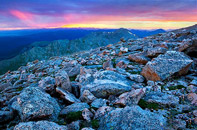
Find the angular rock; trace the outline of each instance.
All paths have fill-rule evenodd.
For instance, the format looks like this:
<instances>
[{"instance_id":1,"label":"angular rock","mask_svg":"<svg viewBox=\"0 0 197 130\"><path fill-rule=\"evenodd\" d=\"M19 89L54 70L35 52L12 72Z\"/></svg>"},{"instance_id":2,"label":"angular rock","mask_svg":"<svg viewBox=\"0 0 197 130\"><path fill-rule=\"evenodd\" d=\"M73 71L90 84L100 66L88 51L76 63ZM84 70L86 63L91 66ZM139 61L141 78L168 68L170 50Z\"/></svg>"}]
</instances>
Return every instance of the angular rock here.
<instances>
[{"instance_id":1,"label":"angular rock","mask_svg":"<svg viewBox=\"0 0 197 130\"><path fill-rule=\"evenodd\" d=\"M149 92L151 93L147 93L144 97L143 99L148 103L155 103L159 105L161 107L174 107L179 104L179 98L176 96L169 94L168 94L161 92Z\"/></svg>"},{"instance_id":2,"label":"angular rock","mask_svg":"<svg viewBox=\"0 0 197 130\"><path fill-rule=\"evenodd\" d=\"M84 90L80 98L80 100L84 102L89 103L93 102L96 98L89 90Z\"/></svg>"},{"instance_id":3,"label":"angular rock","mask_svg":"<svg viewBox=\"0 0 197 130\"><path fill-rule=\"evenodd\" d=\"M134 62L140 63L141 64L145 64L149 61L151 60L142 53L138 53L136 54L130 54L128 57L128 59Z\"/></svg>"},{"instance_id":4,"label":"angular rock","mask_svg":"<svg viewBox=\"0 0 197 130\"><path fill-rule=\"evenodd\" d=\"M130 74L128 75L131 80L139 83L145 82L143 81L145 80L143 76L136 74Z\"/></svg>"},{"instance_id":5,"label":"angular rock","mask_svg":"<svg viewBox=\"0 0 197 130\"><path fill-rule=\"evenodd\" d=\"M126 53L128 52L128 48L122 47L120 49L121 52Z\"/></svg>"},{"instance_id":6,"label":"angular rock","mask_svg":"<svg viewBox=\"0 0 197 130\"><path fill-rule=\"evenodd\" d=\"M68 91L69 92L73 91L72 90L72 88L70 84L70 80L66 71L62 70L58 71L59 72L55 75L56 85L57 86L59 86L63 89Z\"/></svg>"},{"instance_id":7,"label":"angular rock","mask_svg":"<svg viewBox=\"0 0 197 130\"><path fill-rule=\"evenodd\" d=\"M107 100L105 99L99 98L101 99L98 99L94 100L91 104L91 106L95 108L99 108L103 106L107 106L106 102L107 104Z\"/></svg>"},{"instance_id":8,"label":"angular rock","mask_svg":"<svg viewBox=\"0 0 197 130\"><path fill-rule=\"evenodd\" d=\"M197 106L197 94L195 93L190 93L187 95L187 99L191 102L192 105Z\"/></svg>"},{"instance_id":9,"label":"angular rock","mask_svg":"<svg viewBox=\"0 0 197 130\"><path fill-rule=\"evenodd\" d=\"M95 114L94 119L97 119L102 117L108 112L112 111L113 109L113 108L108 106L105 106L101 107L97 110Z\"/></svg>"},{"instance_id":10,"label":"angular rock","mask_svg":"<svg viewBox=\"0 0 197 130\"><path fill-rule=\"evenodd\" d=\"M18 111L19 114L21 119L24 121L40 119L48 119L53 121L57 119L60 109L59 105L58 104L55 99L54 99L48 94L36 87L29 87L25 89L24 89L20 95L18 95L17 99L18 100L12 103L12 107L13 109Z\"/></svg>"},{"instance_id":11,"label":"angular rock","mask_svg":"<svg viewBox=\"0 0 197 130\"><path fill-rule=\"evenodd\" d=\"M127 68L127 64L123 61L121 61L117 63L116 66L116 67L123 68L125 68L123 69Z\"/></svg>"},{"instance_id":12,"label":"angular rock","mask_svg":"<svg viewBox=\"0 0 197 130\"><path fill-rule=\"evenodd\" d=\"M138 45L134 45L128 48L128 49L130 52L140 50L144 49L143 48L143 47Z\"/></svg>"},{"instance_id":13,"label":"angular rock","mask_svg":"<svg viewBox=\"0 0 197 130\"><path fill-rule=\"evenodd\" d=\"M109 60L103 63L103 69L112 68L113 68L113 64L111 60Z\"/></svg>"},{"instance_id":14,"label":"angular rock","mask_svg":"<svg viewBox=\"0 0 197 130\"><path fill-rule=\"evenodd\" d=\"M81 94L84 90L88 90L92 93L97 97L100 98L104 98L109 96L110 95L118 95L131 90L131 86L133 83L133 82L127 79L126 76L120 74L112 71L99 71L92 75L92 77L89 73L88 79L83 79L85 80L81 81L83 85L83 87L81 89Z\"/></svg>"},{"instance_id":15,"label":"angular rock","mask_svg":"<svg viewBox=\"0 0 197 130\"><path fill-rule=\"evenodd\" d=\"M133 106L131 107L125 107L124 109L120 108L113 110L100 119L100 122L98 130L138 130L153 130L151 129L163 130L165 127L166 123L166 119L161 115L147 111L142 109L138 106Z\"/></svg>"},{"instance_id":16,"label":"angular rock","mask_svg":"<svg viewBox=\"0 0 197 130\"><path fill-rule=\"evenodd\" d=\"M89 122L90 122L92 117L93 117L93 115L90 111L90 109L89 111L86 107L82 112L82 114L83 118Z\"/></svg>"},{"instance_id":17,"label":"angular rock","mask_svg":"<svg viewBox=\"0 0 197 130\"><path fill-rule=\"evenodd\" d=\"M43 78L43 79L39 81L39 87L43 88L46 92L50 92L50 93L54 91L55 90L54 85L55 87L55 79L51 77L47 77Z\"/></svg>"},{"instance_id":18,"label":"angular rock","mask_svg":"<svg viewBox=\"0 0 197 130\"><path fill-rule=\"evenodd\" d=\"M147 52L147 56L150 57L156 57L161 54L163 54L168 50L166 48L160 47L156 47L154 48L148 48Z\"/></svg>"},{"instance_id":19,"label":"angular rock","mask_svg":"<svg viewBox=\"0 0 197 130\"><path fill-rule=\"evenodd\" d=\"M74 121L71 123L67 125L68 130L80 130L80 121L78 120L79 121Z\"/></svg>"},{"instance_id":20,"label":"angular rock","mask_svg":"<svg viewBox=\"0 0 197 130\"><path fill-rule=\"evenodd\" d=\"M63 88L57 87L56 90L56 92L60 94L62 96L60 97L67 101L71 103L81 102L80 101L80 100L76 98L73 94L67 91L62 89Z\"/></svg>"},{"instance_id":21,"label":"angular rock","mask_svg":"<svg viewBox=\"0 0 197 130\"><path fill-rule=\"evenodd\" d=\"M80 64L76 64L66 63L65 62L64 67L62 70L66 71L69 77L73 77L78 75L80 73L80 69L81 65Z\"/></svg>"},{"instance_id":22,"label":"angular rock","mask_svg":"<svg viewBox=\"0 0 197 130\"><path fill-rule=\"evenodd\" d=\"M45 121L39 121L37 122L28 122L20 123L14 127L14 130L68 130L66 126L62 126L57 124L53 122Z\"/></svg>"},{"instance_id":23,"label":"angular rock","mask_svg":"<svg viewBox=\"0 0 197 130\"><path fill-rule=\"evenodd\" d=\"M127 92L120 95L116 101L113 103L115 104L123 106L126 106L137 105L139 101L144 95L146 91L146 88L142 88L144 89L138 89L130 91L132 92Z\"/></svg>"},{"instance_id":24,"label":"angular rock","mask_svg":"<svg viewBox=\"0 0 197 130\"><path fill-rule=\"evenodd\" d=\"M192 60L188 57L182 53L181 52L171 51L167 51L164 55L160 55L156 58L146 64L146 65L143 69L141 73L147 80L157 81L160 80L164 80L169 77L175 74L182 75L187 73L191 64L192 64Z\"/></svg>"},{"instance_id":25,"label":"angular rock","mask_svg":"<svg viewBox=\"0 0 197 130\"><path fill-rule=\"evenodd\" d=\"M61 110L60 115L65 115L71 112L75 112L82 111L86 108L90 108L88 104L86 103L75 103L73 104L68 106Z\"/></svg>"},{"instance_id":26,"label":"angular rock","mask_svg":"<svg viewBox=\"0 0 197 130\"><path fill-rule=\"evenodd\" d=\"M183 42L178 48L179 51L184 52L190 56L195 57L197 52L197 39L192 39L194 40L190 39L186 39L186 41L183 41Z\"/></svg>"}]
</instances>

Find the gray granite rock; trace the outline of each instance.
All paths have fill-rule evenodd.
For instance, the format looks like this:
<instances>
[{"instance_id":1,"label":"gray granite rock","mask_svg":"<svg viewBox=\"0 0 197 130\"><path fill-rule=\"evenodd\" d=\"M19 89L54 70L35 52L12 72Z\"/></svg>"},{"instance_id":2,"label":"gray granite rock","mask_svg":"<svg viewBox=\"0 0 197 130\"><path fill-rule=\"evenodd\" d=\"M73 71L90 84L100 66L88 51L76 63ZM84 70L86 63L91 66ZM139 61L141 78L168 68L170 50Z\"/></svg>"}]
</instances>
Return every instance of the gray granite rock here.
<instances>
[{"instance_id":1,"label":"gray granite rock","mask_svg":"<svg viewBox=\"0 0 197 130\"><path fill-rule=\"evenodd\" d=\"M21 94L17 96L17 100L11 104L13 109L18 111L19 114L22 121L34 120L39 119L48 119L53 121L56 120L59 114L60 110L60 108L58 104L55 99L54 99L48 94L36 87L29 87L25 89L24 89Z\"/></svg>"}]
</instances>

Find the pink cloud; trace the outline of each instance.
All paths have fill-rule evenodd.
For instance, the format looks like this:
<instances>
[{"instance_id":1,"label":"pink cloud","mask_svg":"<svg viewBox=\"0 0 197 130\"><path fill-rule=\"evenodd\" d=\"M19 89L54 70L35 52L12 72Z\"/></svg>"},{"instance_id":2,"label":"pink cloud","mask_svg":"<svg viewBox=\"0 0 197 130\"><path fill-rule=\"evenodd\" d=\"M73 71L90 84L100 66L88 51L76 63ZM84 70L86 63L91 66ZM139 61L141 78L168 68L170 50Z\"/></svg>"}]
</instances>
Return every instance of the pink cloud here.
<instances>
[{"instance_id":1,"label":"pink cloud","mask_svg":"<svg viewBox=\"0 0 197 130\"><path fill-rule=\"evenodd\" d=\"M33 20L33 14L27 12L23 12L16 10L11 10L10 13L14 16L21 20Z\"/></svg>"}]
</instances>

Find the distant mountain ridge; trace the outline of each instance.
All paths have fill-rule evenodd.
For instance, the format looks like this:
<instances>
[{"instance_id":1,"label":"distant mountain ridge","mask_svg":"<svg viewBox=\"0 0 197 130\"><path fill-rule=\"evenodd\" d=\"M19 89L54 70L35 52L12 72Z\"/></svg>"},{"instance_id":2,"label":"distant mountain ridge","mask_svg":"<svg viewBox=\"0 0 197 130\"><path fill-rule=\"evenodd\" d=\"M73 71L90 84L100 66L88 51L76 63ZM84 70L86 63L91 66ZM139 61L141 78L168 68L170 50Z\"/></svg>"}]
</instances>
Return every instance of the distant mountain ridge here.
<instances>
[{"instance_id":1,"label":"distant mountain ridge","mask_svg":"<svg viewBox=\"0 0 197 130\"><path fill-rule=\"evenodd\" d=\"M44 60L54 56L59 56L71 54L77 52L91 49L96 48L101 46L105 46L109 44L113 44L119 41L121 39L120 38L124 37L124 39L137 39L137 36L131 33L129 30L125 29L119 29L113 32L93 32L85 37L74 40L58 40L50 42L49 41L43 42L36 42L24 48L22 53L10 59L0 61L0 74L4 73L9 70L14 70L21 66L26 64L28 62L36 60Z\"/></svg>"}]
</instances>

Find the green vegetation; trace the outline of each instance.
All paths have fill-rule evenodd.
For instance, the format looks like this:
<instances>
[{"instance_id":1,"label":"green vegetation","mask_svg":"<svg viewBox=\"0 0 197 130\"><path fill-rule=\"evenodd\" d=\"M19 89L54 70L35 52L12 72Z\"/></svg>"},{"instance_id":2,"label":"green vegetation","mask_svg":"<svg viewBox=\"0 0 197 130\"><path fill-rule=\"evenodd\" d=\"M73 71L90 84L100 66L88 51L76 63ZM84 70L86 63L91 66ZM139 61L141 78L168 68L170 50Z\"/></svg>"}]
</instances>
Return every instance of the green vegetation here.
<instances>
[{"instance_id":1,"label":"green vegetation","mask_svg":"<svg viewBox=\"0 0 197 130\"><path fill-rule=\"evenodd\" d=\"M82 112L80 111L76 112L71 112L66 115L66 119L68 123L69 122L70 124L70 122L82 119Z\"/></svg>"},{"instance_id":2,"label":"green vegetation","mask_svg":"<svg viewBox=\"0 0 197 130\"><path fill-rule=\"evenodd\" d=\"M99 126L99 121L97 120L93 120L92 119L91 124L94 129L97 129Z\"/></svg>"},{"instance_id":3,"label":"green vegetation","mask_svg":"<svg viewBox=\"0 0 197 130\"><path fill-rule=\"evenodd\" d=\"M15 90L17 91L21 91L25 88L22 87L20 87Z\"/></svg>"},{"instance_id":4,"label":"green vegetation","mask_svg":"<svg viewBox=\"0 0 197 130\"><path fill-rule=\"evenodd\" d=\"M140 74L142 72L138 71L133 71L128 73L135 74Z\"/></svg>"},{"instance_id":5,"label":"green vegetation","mask_svg":"<svg viewBox=\"0 0 197 130\"><path fill-rule=\"evenodd\" d=\"M171 86L170 85L169 90L174 90L178 89L187 88L182 85L178 85L176 86Z\"/></svg>"},{"instance_id":6,"label":"green vegetation","mask_svg":"<svg viewBox=\"0 0 197 130\"><path fill-rule=\"evenodd\" d=\"M149 103L147 102L143 99L141 99L138 104L141 108L145 109L145 108L157 110L159 109L159 104L157 103Z\"/></svg>"},{"instance_id":7,"label":"green vegetation","mask_svg":"<svg viewBox=\"0 0 197 130\"><path fill-rule=\"evenodd\" d=\"M69 77L70 81L75 81L75 80L77 76L72 76L74 77Z\"/></svg>"}]
</instances>

